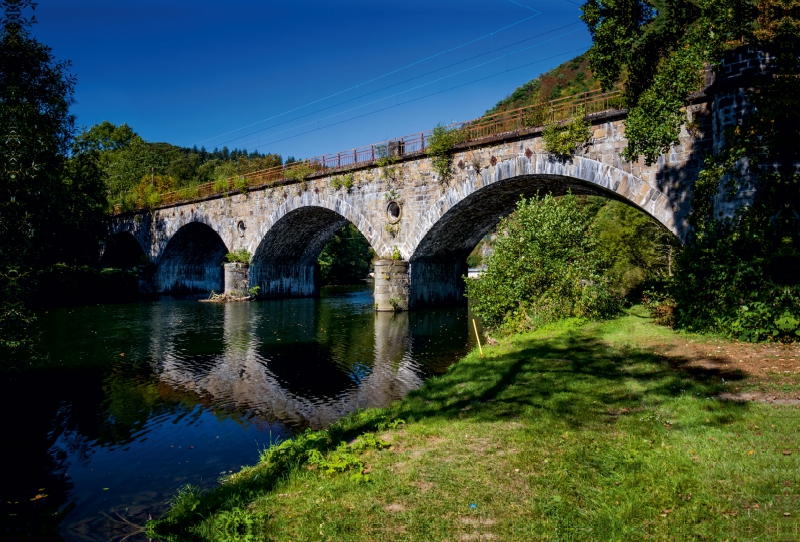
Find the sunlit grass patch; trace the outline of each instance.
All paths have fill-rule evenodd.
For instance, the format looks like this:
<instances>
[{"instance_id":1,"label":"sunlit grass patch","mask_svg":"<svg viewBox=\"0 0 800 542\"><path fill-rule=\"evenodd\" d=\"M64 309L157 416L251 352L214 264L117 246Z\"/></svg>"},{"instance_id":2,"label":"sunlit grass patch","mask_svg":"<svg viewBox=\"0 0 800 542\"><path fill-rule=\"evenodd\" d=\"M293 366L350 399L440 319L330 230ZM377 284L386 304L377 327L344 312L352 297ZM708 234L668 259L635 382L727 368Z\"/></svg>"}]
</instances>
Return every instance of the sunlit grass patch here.
<instances>
[{"instance_id":1,"label":"sunlit grass patch","mask_svg":"<svg viewBox=\"0 0 800 542\"><path fill-rule=\"evenodd\" d=\"M194 510L179 496L171 513L152 528L198 539L245 539L249 535L275 540L582 540L781 540L787 529L797 529L798 405L719 400L730 386L721 374L748 383L748 375L693 367L693 359L669 354L670 345L698 339L658 327L635 311L625 317L600 323L565 321L535 332L508 338L485 350L484 358L474 351L446 373L386 409L366 411L345 418L324 432L309 433L263 453L260 464L243 470L210 493L193 495Z\"/></svg>"}]
</instances>

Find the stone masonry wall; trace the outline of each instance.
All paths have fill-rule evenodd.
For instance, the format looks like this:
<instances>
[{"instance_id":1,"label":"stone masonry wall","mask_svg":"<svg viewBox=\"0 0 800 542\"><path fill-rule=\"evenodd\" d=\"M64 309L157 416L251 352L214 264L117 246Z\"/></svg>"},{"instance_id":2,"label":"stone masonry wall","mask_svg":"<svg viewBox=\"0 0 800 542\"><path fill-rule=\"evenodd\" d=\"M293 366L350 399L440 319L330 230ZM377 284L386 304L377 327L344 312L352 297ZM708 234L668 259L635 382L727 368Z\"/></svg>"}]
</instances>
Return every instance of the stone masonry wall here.
<instances>
[{"instance_id":1,"label":"stone masonry wall","mask_svg":"<svg viewBox=\"0 0 800 542\"><path fill-rule=\"evenodd\" d=\"M507 135L459 146L453 151L453 176L446 180L439 179L426 156L402 156L395 165L366 167L352 171L354 184L349 190L331 188L331 175L312 178L303 183L287 184L162 208L154 211L122 215L111 218L111 233L127 231L134 235L157 268L177 232L192 222L210 226L229 252L243 247L268 264L272 254L281 253L281 267L294 265L290 259L296 248L308 243L309 232L302 225L311 219L296 211L308 208L332 211L314 218L324 228L341 228L342 218L355 224L380 257L390 257L395 249L410 263L414 277L414 261L418 262L416 276L440 274L421 270L425 261L460 269L453 260L463 257L500 218L511 212L521 193L530 197L537 192L597 194L627 202L650 214L678 237L685 236L693 181L699 168L701 152L710 145L707 128L707 107L703 104L691 106L689 113L704 121L691 133L683 129L678 145L652 165L625 162L618 155L625 145L623 114L597 115L592 120L592 141L572 160L558 161L543 152L539 131ZM399 217L387 211L391 201L400 205ZM279 224L283 224L281 236L267 236ZM306 261L297 272L304 277L309 274ZM438 286L432 282L428 285L434 292ZM308 295L308 287L303 286L302 295Z\"/></svg>"}]
</instances>

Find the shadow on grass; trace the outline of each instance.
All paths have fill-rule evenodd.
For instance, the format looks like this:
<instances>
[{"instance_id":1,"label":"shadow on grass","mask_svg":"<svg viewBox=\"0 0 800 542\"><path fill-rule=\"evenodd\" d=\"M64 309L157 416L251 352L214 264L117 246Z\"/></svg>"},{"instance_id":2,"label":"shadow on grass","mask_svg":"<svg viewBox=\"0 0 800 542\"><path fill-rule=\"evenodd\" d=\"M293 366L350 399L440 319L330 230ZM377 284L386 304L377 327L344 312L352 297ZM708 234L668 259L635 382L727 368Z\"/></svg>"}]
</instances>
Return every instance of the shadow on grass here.
<instances>
[{"instance_id":1,"label":"shadow on grass","mask_svg":"<svg viewBox=\"0 0 800 542\"><path fill-rule=\"evenodd\" d=\"M690 366L693 360L683 357L665 357L639 349L610 347L606 342L579 329L550 339L518 341L515 350L506 354L492 352L483 360L473 354L444 376L428 381L422 389L410 393L398 409L397 416L410 420L418 420L431 417L463 419L467 417L493 420L518 417L520 413L535 410L559 417L577 429L588 424L607 423L609 414L686 394L713 397L728 389L726 382L735 382L746 377L742 371ZM743 405L730 403L724 406L740 410Z\"/></svg>"},{"instance_id":2,"label":"shadow on grass","mask_svg":"<svg viewBox=\"0 0 800 542\"><path fill-rule=\"evenodd\" d=\"M314 450L325 452L366 432L386 430L393 420L417 421L429 419L494 421L511 420L524 416L527 420L556 419L573 430L609 427L622 415L676 399L685 394L697 397L713 397L728 389L725 382L740 380L745 376L743 372L690 366L691 358L667 357L639 348L610 346L603 338L602 324L557 333L552 337L540 339L523 336L506 345L489 349L484 359L473 352L443 375L428 380L423 387L387 408L362 411L349 415L322 431L308 432L265 452L258 465L244 469L211 491L205 492L185 487L174 500L172 509L162 518L149 524L149 534L172 540L198 540L209 538L218 529L230 531L230 527L214 523L239 521L237 529L249 530L250 522L258 523L244 511L248 503L269 491L307 461ZM722 425L743 414L748 405L734 402L712 401L706 408L713 411L714 424Z\"/></svg>"}]
</instances>

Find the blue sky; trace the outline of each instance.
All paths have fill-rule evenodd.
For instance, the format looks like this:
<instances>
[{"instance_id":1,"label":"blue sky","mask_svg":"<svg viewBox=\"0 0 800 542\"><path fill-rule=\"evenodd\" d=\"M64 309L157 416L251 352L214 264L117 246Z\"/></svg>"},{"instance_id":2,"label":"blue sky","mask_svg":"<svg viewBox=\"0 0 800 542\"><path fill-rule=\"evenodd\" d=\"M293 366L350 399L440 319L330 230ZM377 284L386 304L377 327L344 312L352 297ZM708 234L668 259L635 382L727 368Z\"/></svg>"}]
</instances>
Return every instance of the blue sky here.
<instances>
[{"instance_id":1,"label":"blue sky","mask_svg":"<svg viewBox=\"0 0 800 542\"><path fill-rule=\"evenodd\" d=\"M107 120L117 124L126 122L145 139L182 145L229 146L302 157L337 151L429 129L437 123L476 118L523 83L589 48L592 40L579 18L579 2L571 0L409 0L390 2L296 0L289 2L230 0L224 2L200 0L40 0L33 35L52 48L58 59L71 59L77 80L75 114L83 127Z\"/></svg>"}]
</instances>

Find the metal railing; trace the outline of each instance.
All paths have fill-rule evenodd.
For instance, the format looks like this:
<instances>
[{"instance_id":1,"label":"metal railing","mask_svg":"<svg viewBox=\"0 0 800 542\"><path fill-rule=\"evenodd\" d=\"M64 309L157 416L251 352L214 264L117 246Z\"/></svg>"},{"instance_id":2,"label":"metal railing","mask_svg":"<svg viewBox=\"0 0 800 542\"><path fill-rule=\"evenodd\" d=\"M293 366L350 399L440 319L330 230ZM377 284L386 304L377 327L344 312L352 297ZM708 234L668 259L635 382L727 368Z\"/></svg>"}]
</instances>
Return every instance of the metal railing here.
<instances>
[{"instance_id":1,"label":"metal railing","mask_svg":"<svg viewBox=\"0 0 800 542\"><path fill-rule=\"evenodd\" d=\"M286 175L289 170L300 167L310 170L309 175L336 173L367 166L390 156L414 156L423 154L434 130L422 132L345 151L317 156L298 162L243 174L237 178L228 180L228 190L215 190L215 183L205 183L189 189L162 194L159 206L171 205L180 202L187 202L230 191L269 187L279 181L286 181L293 178ZM622 93L619 89L607 92L595 90L576 95L531 105L516 109L497 113L469 121L452 124L446 128L462 132L457 139L461 143L478 142L482 139L514 132L533 130L552 122L564 121L575 116L582 108L586 117L599 113L622 109ZM122 210L116 205L115 214Z\"/></svg>"}]
</instances>

